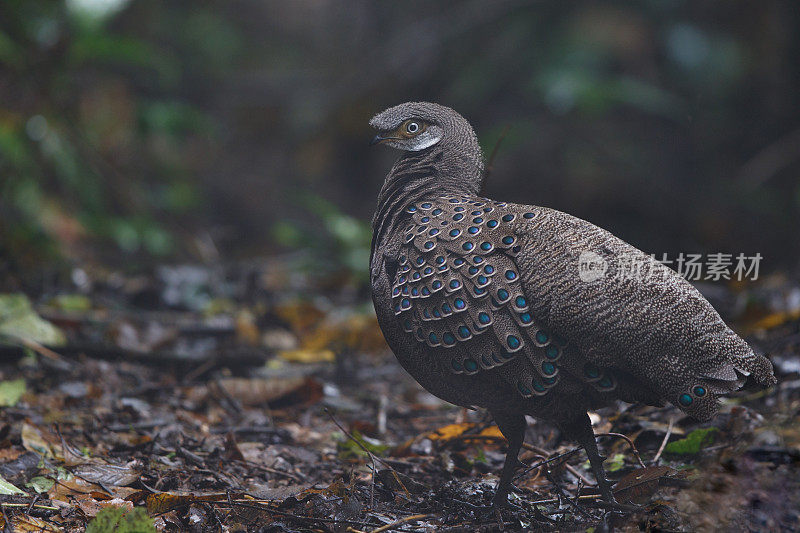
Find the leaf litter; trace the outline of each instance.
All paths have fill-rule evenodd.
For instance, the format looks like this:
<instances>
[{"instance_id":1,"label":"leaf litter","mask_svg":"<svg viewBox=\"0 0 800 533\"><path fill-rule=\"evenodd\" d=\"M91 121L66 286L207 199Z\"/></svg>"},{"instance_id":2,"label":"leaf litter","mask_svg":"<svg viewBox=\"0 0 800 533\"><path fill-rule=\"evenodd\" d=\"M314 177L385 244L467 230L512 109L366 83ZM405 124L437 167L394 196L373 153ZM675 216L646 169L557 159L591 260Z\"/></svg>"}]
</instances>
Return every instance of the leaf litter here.
<instances>
[{"instance_id":1,"label":"leaf litter","mask_svg":"<svg viewBox=\"0 0 800 533\"><path fill-rule=\"evenodd\" d=\"M599 500L584 454L546 423L531 420L512 499L515 506L501 511L501 524L489 507L505 452L505 439L484 412L458 409L431 396L406 375L386 348L362 286L333 291L336 284L309 276L301 282L288 261L266 261L261 265L163 267L149 276L126 278L119 272L96 272L93 293L41 295L38 306L22 295L0 295L0 332L4 332L0 370L0 500L3 526L19 531L443 531L602 530L800 529L800 363L800 320L786 310L746 314L749 339L757 348L775 354L780 385L766 393L740 392L724 403L717 419L702 425L673 408L615 405L591 414L601 445L617 499L634 510L610 514Z\"/></svg>"}]
</instances>

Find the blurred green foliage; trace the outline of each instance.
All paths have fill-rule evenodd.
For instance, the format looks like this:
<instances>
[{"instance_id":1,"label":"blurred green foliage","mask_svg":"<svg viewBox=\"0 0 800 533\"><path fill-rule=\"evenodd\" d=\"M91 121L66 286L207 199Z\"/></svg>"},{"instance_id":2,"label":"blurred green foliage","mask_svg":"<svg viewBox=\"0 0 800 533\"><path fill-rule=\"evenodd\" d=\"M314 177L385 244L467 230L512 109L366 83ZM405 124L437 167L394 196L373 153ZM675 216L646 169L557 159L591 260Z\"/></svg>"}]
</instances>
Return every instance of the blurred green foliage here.
<instances>
[{"instance_id":1,"label":"blurred green foliage","mask_svg":"<svg viewBox=\"0 0 800 533\"><path fill-rule=\"evenodd\" d=\"M0 257L0 273L36 269L62 256L76 261L91 255L124 262L149 256L174 257L176 252L211 258L288 248L309 248L317 269L349 270L355 279L365 279L369 216L393 153L367 148L369 116L390 105L409 100L435 100L457 109L475 125L487 154L507 128L486 193L499 198L554 207L593 221L650 252L762 252L767 271L800 259L800 242L793 237L800 215L800 14L788 0L694 2L687 0L536 2L461 0L390 2L293 2L244 0L189 2L142 0L7 0L0 3ZM197 241L212 242L201 254Z\"/></svg>"}]
</instances>

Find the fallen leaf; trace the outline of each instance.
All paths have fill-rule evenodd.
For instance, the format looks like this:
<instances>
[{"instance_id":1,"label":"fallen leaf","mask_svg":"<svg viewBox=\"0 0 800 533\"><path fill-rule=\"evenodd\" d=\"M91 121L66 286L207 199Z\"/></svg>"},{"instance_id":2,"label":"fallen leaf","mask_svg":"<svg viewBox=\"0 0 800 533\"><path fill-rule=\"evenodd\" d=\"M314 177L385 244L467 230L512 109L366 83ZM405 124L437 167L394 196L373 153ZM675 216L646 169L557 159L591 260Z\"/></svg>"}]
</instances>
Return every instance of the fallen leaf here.
<instances>
[{"instance_id":1,"label":"fallen leaf","mask_svg":"<svg viewBox=\"0 0 800 533\"><path fill-rule=\"evenodd\" d=\"M4 478L0 477L0 495L23 495L27 496L27 493L5 480Z\"/></svg>"},{"instance_id":2,"label":"fallen leaf","mask_svg":"<svg viewBox=\"0 0 800 533\"><path fill-rule=\"evenodd\" d=\"M712 428L703 428L695 430L688 434L685 438L668 443L664 449L664 453L679 454L685 455L688 454L697 454L703 448L708 446L714 442L715 434L719 429L711 427Z\"/></svg>"},{"instance_id":3,"label":"fallen leaf","mask_svg":"<svg viewBox=\"0 0 800 533\"><path fill-rule=\"evenodd\" d=\"M310 363L327 362L335 362L335 353L329 349L319 349L315 350L307 349L297 349L295 350L286 350L278 352L278 357L288 362L297 363L302 363L306 364Z\"/></svg>"},{"instance_id":4,"label":"fallen leaf","mask_svg":"<svg viewBox=\"0 0 800 533\"><path fill-rule=\"evenodd\" d=\"M675 470L666 466L657 466L637 469L624 476L618 481L613 490L614 494L618 501L626 503L645 503L655 492L658 488L661 479L672 474Z\"/></svg>"},{"instance_id":5,"label":"fallen leaf","mask_svg":"<svg viewBox=\"0 0 800 533\"><path fill-rule=\"evenodd\" d=\"M25 392L26 388L26 384L24 379L18 379L14 380L4 381L0 382L0 407L5 407L14 406Z\"/></svg>"}]
</instances>

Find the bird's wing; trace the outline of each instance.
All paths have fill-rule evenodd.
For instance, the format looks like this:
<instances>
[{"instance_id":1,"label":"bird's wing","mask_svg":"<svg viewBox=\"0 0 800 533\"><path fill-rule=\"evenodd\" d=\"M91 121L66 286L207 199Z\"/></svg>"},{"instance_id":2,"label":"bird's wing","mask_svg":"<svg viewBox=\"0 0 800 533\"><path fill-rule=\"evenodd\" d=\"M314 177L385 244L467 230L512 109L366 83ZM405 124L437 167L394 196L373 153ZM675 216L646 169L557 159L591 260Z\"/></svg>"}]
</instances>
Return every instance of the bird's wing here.
<instances>
[{"instance_id":1,"label":"bird's wing","mask_svg":"<svg viewBox=\"0 0 800 533\"><path fill-rule=\"evenodd\" d=\"M474 374L490 371L498 372L522 396L544 395L558 382L563 364L574 364L564 358L566 341L544 326L532 311L532 303L522 283L517 258L522 249L520 238L514 231L517 219L523 220L532 215L526 212L513 213L505 203L473 198L446 196L417 202L407 208L410 218L403 235L403 244L398 252L397 269L392 288L392 303L395 315L407 333L428 346L427 353L456 374ZM609 390L615 387L614 378L593 364L581 378L599 390Z\"/></svg>"},{"instance_id":2,"label":"bird's wing","mask_svg":"<svg viewBox=\"0 0 800 533\"><path fill-rule=\"evenodd\" d=\"M715 394L738 389L748 375L766 385L774 383L771 364L762 356L754 354L745 341L728 328L715 310L692 285L672 270L611 234L581 219L551 209L513 205L507 208L514 213L531 213L528 217L516 216L513 231L521 247L517 259L525 295L531 303L531 310L540 322L578 347L588 363L604 368L617 368L633 375L648 389L700 419L708 418L716 412Z\"/></svg>"}]
</instances>

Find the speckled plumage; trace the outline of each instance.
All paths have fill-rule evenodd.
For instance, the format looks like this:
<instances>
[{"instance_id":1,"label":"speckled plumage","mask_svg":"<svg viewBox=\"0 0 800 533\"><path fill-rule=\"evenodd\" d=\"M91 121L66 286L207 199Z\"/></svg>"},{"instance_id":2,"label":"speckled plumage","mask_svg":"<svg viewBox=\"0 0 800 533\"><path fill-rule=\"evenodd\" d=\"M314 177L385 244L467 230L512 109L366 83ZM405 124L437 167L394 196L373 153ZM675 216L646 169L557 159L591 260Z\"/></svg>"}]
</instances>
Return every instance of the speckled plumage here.
<instances>
[{"instance_id":1,"label":"speckled plumage","mask_svg":"<svg viewBox=\"0 0 800 533\"><path fill-rule=\"evenodd\" d=\"M524 414L553 421L586 449L604 495L613 500L585 411L619 400L660 405L667 400L698 419L710 419L717 411L717 395L740 388L748 376L764 386L775 382L770 361L758 355L728 327L697 290L676 273L615 236L583 220L552 209L494 201L477 196L483 179L482 157L475 134L465 119L449 108L429 103L408 103L388 109L370 121L380 132L376 140L407 150L385 179L373 225L371 277L375 309L387 342L405 369L430 392L456 405L487 407L509 441L509 453L496 496L504 502L524 432ZM604 275L584 281L578 267L586 256L607 266ZM412 120L425 131L412 135L403 129Z\"/></svg>"}]
</instances>

